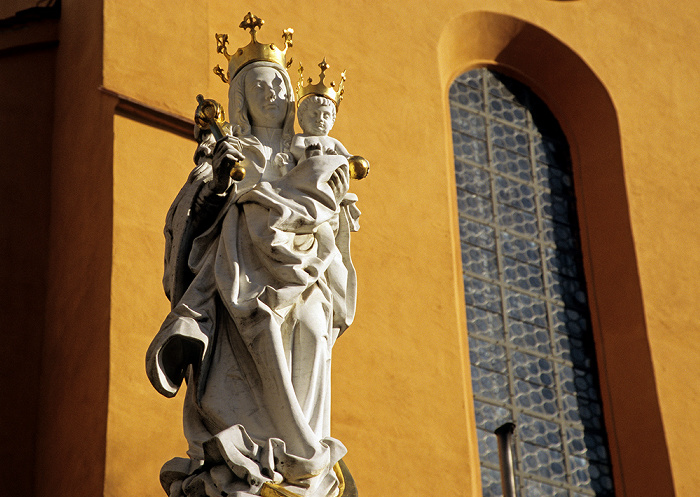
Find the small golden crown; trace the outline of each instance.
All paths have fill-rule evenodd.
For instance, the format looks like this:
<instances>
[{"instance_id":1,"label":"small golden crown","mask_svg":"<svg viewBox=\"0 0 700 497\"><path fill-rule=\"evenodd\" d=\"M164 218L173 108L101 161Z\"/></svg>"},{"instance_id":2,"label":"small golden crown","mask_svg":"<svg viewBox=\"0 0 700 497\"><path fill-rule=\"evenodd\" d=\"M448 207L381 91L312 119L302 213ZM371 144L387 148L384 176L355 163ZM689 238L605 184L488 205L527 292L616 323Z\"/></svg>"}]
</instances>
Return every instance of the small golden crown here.
<instances>
[{"instance_id":1,"label":"small golden crown","mask_svg":"<svg viewBox=\"0 0 700 497\"><path fill-rule=\"evenodd\" d=\"M217 42L217 53L223 54L229 62L229 69L225 72L218 63L213 72L218 75L224 83L228 83L245 65L257 61L267 61L276 63L287 69L293 61L286 62L286 51L292 44L293 29L289 28L283 31L284 49L279 49L273 44L260 44L256 38L256 33L265 21L249 12L244 18L239 27L250 32L251 42L246 46L238 49L233 55L229 54L227 49L228 35L216 33L215 37Z\"/></svg>"},{"instance_id":2,"label":"small golden crown","mask_svg":"<svg viewBox=\"0 0 700 497\"><path fill-rule=\"evenodd\" d=\"M304 86L303 67L300 63L299 71L299 80L297 86L297 102L300 103L303 98L309 95L316 95L325 97L331 99L334 103L337 110L344 96L344 83L346 80L346 71L341 72L341 79L337 89L336 88L335 82L331 82L330 87L324 84L326 70L330 67L324 56L323 61L317 65L321 68L318 84L312 84L312 78L308 78L308 85Z\"/></svg>"}]
</instances>

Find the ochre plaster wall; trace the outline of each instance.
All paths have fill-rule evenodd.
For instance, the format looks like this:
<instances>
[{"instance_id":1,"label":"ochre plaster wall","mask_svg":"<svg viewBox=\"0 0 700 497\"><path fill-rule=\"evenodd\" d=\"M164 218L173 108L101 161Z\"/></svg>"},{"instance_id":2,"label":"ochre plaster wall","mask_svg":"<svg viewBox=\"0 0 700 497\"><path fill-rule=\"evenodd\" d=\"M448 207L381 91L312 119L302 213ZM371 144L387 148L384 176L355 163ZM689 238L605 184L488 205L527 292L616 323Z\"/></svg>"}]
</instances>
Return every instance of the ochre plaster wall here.
<instances>
[{"instance_id":1,"label":"ochre plaster wall","mask_svg":"<svg viewBox=\"0 0 700 497\"><path fill-rule=\"evenodd\" d=\"M114 161L117 166L114 172L114 206L111 326L110 395L105 496L159 495L163 492L158 479L160 466L172 457L183 455L187 448L181 425L182 394L174 399L166 399L156 393L145 374L145 352L153 336L170 309L161 284L164 248L163 225L168 208L193 166L192 158L194 141L181 138L117 114L114 124Z\"/></svg>"},{"instance_id":2,"label":"ochre plaster wall","mask_svg":"<svg viewBox=\"0 0 700 497\"><path fill-rule=\"evenodd\" d=\"M255 13L267 20L259 39L278 42L282 28L295 27L294 57L310 68L326 54L333 71L348 68L347 94L333 132L352 151L372 160L372 175L351 187L360 197L362 230L353 238L353 257L361 280L357 321L335 347L333 433L350 448L346 460L363 495L433 495L437 492L479 495L478 469L464 337L466 332L456 227L452 158L446 109L447 88L453 76L476 65L491 64L522 78L544 98L561 121L576 151L577 187L586 236L587 274L594 299L599 359L611 369L602 373L609 399L606 405L607 426L637 418L638 423L616 433L616 486L622 495L698 495L700 479L693 463L700 458L697 441L700 410L700 347L693 338L700 285L694 274L700 258L697 189L693 181L700 148L697 143L700 52L691 48L699 44L697 2L514 1L438 1L326 3L322 9L292 1L258 2ZM168 308L160 289L161 224L168 205L190 168L193 144L165 132L118 116L114 122L114 193L111 295L109 411L105 495L158 495L157 467L184 447L179 420L180 401L160 399L143 375L143 353ZM224 59L214 52L213 33L228 32L234 48L249 41L237 25L244 13L219 0L177 8L119 0L105 0L104 87L189 118L197 92L225 102L226 88L210 71ZM485 10L527 23L493 22L494 16L474 14ZM605 115L578 120L577 112L590 112L591 107L605 110ZM633 453L647 441L650 457ZM138 413L129 412L135 393L140 407ZM468 17L468 29L453 28ZM559 55L549 51L558 39ZM576 80L584 72L589 85ZM647 488L656 470L659 478Z\"/></svg>"}]
</instances>

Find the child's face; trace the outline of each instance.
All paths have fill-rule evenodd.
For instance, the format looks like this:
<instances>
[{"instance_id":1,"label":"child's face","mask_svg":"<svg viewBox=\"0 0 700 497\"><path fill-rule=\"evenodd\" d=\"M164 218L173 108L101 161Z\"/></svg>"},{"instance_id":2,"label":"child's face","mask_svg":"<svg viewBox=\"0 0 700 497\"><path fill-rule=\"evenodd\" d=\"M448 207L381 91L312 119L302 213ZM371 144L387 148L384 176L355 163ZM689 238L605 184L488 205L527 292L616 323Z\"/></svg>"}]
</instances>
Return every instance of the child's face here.
<instances>
[{"instance_id":1,"label":"child's face","mask_svg":"<svg viewBox=\"0 0 700 497\"><path fill-rule=\"evenodd\" d=\"M299 123L304 132L316 136L326 136L332 128L334 123L334 113L333 104L329 102L328 104L309 103L299 115Z\"/></svg>"}]
</instances>

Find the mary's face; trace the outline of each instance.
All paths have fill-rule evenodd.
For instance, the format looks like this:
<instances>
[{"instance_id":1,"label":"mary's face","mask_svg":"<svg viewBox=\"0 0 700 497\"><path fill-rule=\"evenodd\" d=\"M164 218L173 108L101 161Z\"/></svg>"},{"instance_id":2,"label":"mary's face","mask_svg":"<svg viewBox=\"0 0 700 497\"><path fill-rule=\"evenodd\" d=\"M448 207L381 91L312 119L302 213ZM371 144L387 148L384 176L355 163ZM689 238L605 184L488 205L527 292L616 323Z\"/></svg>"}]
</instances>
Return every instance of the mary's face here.
<instances>
[{"instance_id":1,"label":"mary's face","mask_svg":"<svg viewBox=\"0 0 700 497\"><path fill-rule=\"evenodd\" d=\"M251 69L246 76L245 83L245 93L251 124L257 127L282 128L288 107L288 97L286 88L281 76L274 68L262 66Z\"/></svg>"}]
</instances>

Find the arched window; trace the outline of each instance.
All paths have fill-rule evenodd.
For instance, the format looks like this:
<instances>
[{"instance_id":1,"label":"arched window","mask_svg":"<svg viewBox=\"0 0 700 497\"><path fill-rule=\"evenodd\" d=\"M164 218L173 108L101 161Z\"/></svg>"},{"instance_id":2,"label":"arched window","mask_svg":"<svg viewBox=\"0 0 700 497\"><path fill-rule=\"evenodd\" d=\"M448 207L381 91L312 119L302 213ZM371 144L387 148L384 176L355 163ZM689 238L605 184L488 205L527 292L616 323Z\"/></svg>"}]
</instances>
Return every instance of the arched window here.
<instances>
[{"instance_id":1,"label":"arched window","mask_svg":"<svg viewBox=\"0 0 700 497\"><path fill-rule=\"evenodd\" d=\"M450 86L450 97L460 230L471 369L484 496L501 496L501 490L495 429L508 421L516 423L516 479L520 497L613 495L613 484L602 412L582 266L568 145L559 125L543 102L526 86L510 78L487 69L476 69L459 76Z\"/></svg>"}]
</instances>

